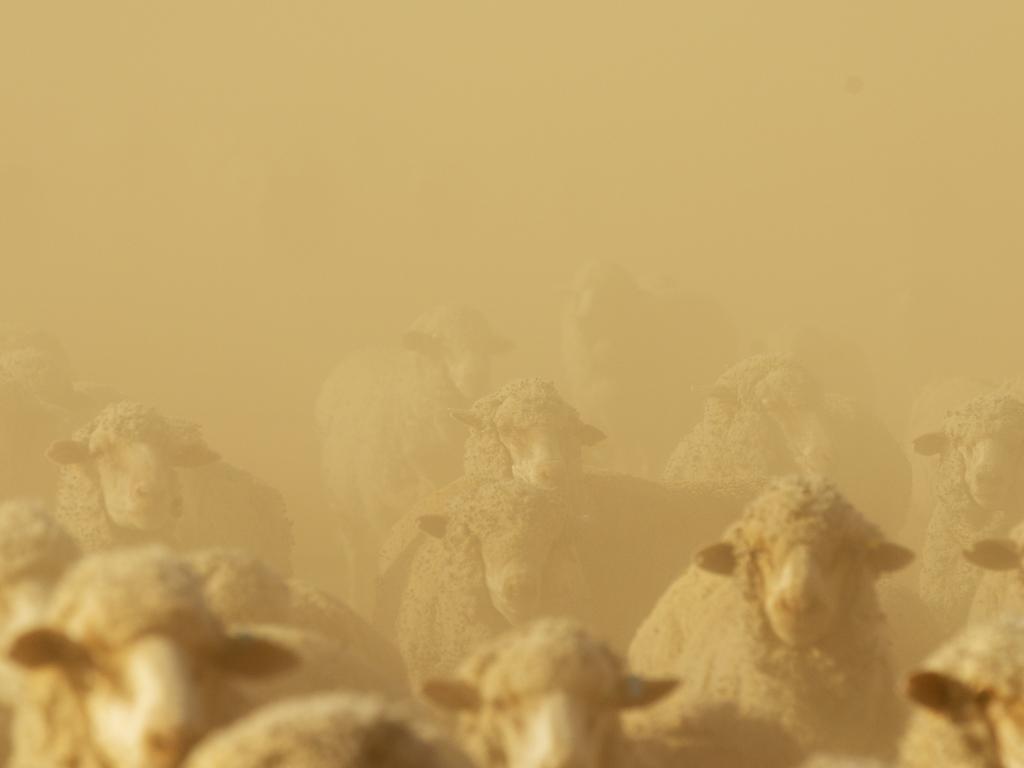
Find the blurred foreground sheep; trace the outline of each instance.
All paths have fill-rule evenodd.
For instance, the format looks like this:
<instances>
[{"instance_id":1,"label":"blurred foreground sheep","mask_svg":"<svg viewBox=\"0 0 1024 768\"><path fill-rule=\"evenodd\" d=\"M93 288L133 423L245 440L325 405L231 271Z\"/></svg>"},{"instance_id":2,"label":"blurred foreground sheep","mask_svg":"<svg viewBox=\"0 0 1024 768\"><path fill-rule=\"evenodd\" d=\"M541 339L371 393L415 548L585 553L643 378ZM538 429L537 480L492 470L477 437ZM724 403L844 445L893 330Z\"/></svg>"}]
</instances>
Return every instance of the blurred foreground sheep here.
<instances>
[{"instance_id":1,"label":"blurred foreground sheep","mask_svg":"<svg viewBox=\"0 0 1024 768\"><path fill-rule=\"evenodd\" d=\"M279 674L297 663L292 653L264 639L226 632L205 604L199 579L185 561L160 546L101 553L80 560L55 589L41 625L23 630L10 644L9 658L26 671L14 719L12 768L174 768L202 735L242 714L233 681Z\"/></svg>"},{"instance_id":2,"label":"blurred foreground sheep","mask_svg":"<svg viewBox=\"0 0 1024 768\"><path fill-rule=\"evenodd\" d=\"M641 710L667 695L676 685L674 680L644 678L629 674L619 658L574 621L550 618L513 630L477 649L452 676L426 681L423 694L436 706L455 715L458 739L480 768L538 768L542 766L572 766L576 768L631 768L645 764L642 745L631 742L622 731L620 716L625 711Z\"/></svg>"},{"instance_id":3,"label":"blurred foreground sheep","mask_svg":"<svg viewBox=\"0 0 1024 768\"><path fill-rule=\"evenodd\" d=\"M722 375L707 396L703 419L680 443L669 461L665 477L672 480L711 480L725 477L765 478L796 471L820 473L835 480L862 513L892 535L902 530L910 497L910 469L906 457L881 423L847 398L824 392L817 381L793 358L783 355L757 355L741 362Z\"/></svg>"},{"instance_id":4,"label":"blurred foreground sheep","mask_svg":"<svg viewBox=\"0 0 1024 768\"><path fill-rule=\"evenodd\" d=\"M862 754L882 754L894 744L899 719L890 666L888 632L875 595L875 580L882 574L904 567L913 557L906 549L887 542L823 477L791 476L775 481L753 502L721 542L699 552L696 562L666 593L638 632L629 653L630 665L640 673L679 676L681 688L656 713L667 733L683 727L711 732L726 749L738 749L751 766L788 765L809 752L827 749Z\"/></svg>"},{"instance_id":5,"label":"blurred foreground sheep","mask_svg":"<svg viewBox=\"0 0 1024 768\"><path fill-rule=\"evenodd\" d=\"M899 765L903 768L933 768L938 765L956 768L1013 768L1024 764L1024 721L1021 717L1021 708L1024 704L1024 617L1017 615L970 627L933 654L907 681L908 695L917 705L901 747Z\"/></svg>"},{"instance_id":6,"label":"blurred foreground sheep","mask_svg":"<svg viewBox=\"0 0 1024 768\"><path fill-rule=\"evenodd\" d=\"M694 388L709 382L736 359L736 331L730 318L713 300L698 293L676 289L650 290L640 285L621 265L595 262L582 268L576 275L562 311L561 342L568 397L586 418L614 438L600 448L596 455L609 469L650 477L658 477L666 459L679 438L700 418L702 397Z\"/></svg>"},{"instance_id":7,"label":"blurred foreground sheep","mask_svg":"<svg viewBox=\"0 0 1024 768\"><path fill-rule=\"evenodd\" d=\"M214 735L198 747L185 763L185 768L345 768L471 768L470 762L432 727L402 710L379 699L350 694L335 694L287 701L267 708Z\"/></svg>"},{"instance_id":8,"label":"blurred foreground sheep","mask_svg":"<svg viewBox=\"0 0 1024 768\"><path fill-rule=\"evenodd\" d=\"M281 495L248 474L224 462L206 444L197 425L163 416L156 409L123 400L105 407L90 423L76 431L72 439L56 441L50 448L49 457L61 466L55 515L86 552L160 539L184 549L215 546L245 547L287 574L291 567L291 527Z\"/></svg>"},{"instance_id":9,"label":"blurred foreground sheep","mask_svg":"<svg viewBox=\"0 0 1024 768\"><path fill-rule=\"evenodd\" d=\"M349 596L360 610L372 609L373 581L378 550L391 525L425 495L459 476L465 430L450 417L450 410L463 408L489 389L491 358L512 348L510 343L493 332L486 320L477 310L459 306L440 306L420 316L402 338L404 350L369 350L349 356L330 373L317 399L315 413L321 441L322 470L329 497L338 522L347 566Z\"/></svg>"}]
</instances>

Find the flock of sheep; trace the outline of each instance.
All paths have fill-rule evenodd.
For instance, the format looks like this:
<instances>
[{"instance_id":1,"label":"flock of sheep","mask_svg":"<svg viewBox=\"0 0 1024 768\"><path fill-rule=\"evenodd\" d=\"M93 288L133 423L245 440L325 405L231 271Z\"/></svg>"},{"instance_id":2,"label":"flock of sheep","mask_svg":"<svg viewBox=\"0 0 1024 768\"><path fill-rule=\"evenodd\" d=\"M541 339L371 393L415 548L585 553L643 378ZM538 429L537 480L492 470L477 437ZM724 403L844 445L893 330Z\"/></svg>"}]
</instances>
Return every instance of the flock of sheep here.
<instances>
[{"instance_id":1,"label":"flock of sheep","mask_svg":"<svg viewBox=\"0 0 1024 768\"><path fill-rule=\"evenodd\" d=\"M0 727L0 753L11 768L413 768L760 768L864 766L1022 768L1024 756L1024 383L962 379L934 381L919 393L901 437L875 413L865 368L842 342L798 332L741 355L735 327L715 301L665 285L645 288L619 266L600 264L582 269L566 299L562 331L565 389L529 376L492 386L491 360L513 347L476 309L443 305L420 316L394 348L353 353L329 374L314 408L336 537L338 590L324 591L294 576L290 515L279 492L221 458L195 425L126 399L113 387L78 381L60 344L44 333L0 325Z\"/></svg>"}]
</instances>

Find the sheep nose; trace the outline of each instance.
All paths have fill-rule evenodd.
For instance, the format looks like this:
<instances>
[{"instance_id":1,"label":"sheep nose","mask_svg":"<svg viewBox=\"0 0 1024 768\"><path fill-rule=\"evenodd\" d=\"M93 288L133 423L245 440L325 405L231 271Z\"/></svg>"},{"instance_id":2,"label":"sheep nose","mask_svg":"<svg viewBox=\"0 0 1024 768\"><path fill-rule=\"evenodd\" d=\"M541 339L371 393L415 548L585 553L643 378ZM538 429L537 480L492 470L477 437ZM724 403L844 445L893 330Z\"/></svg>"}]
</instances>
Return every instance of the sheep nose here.
<instances>
[{"instance_id":1,"label":"sheep nose","mask_svg":"<svg viewBox=\"0 0 1024 768\"><path fill-rule=\"evenodd\" d=\"M153 497L155 489L153 484L147 482L145 483L137 483L134 489L135 496L140 499L147 500Z\"/></svg>"},{"instance_id":2,"label":"sheep nose","mask_svg":"<svg viewBox=\"0 0 1024 768\"><path fill-rule=\"evenodd\" d=\"M561 462L547 462L537 466L535 475L539 483L545 485L555 485L561 483L565 476L565 465Z\"/></svg>"},{"instance_id":3,"label":"sheep nose","mask_svg":"<svg viewBox=\"0 0 1024 768\"><path fill-rule=\"evenodd\" d=\"M813 595L797 593L798 594L788 594L782 595L779 599L779 604L782 609L791 614L812 615L822 610L823 604L820 599Z\"/></svg>"}]
</instances>

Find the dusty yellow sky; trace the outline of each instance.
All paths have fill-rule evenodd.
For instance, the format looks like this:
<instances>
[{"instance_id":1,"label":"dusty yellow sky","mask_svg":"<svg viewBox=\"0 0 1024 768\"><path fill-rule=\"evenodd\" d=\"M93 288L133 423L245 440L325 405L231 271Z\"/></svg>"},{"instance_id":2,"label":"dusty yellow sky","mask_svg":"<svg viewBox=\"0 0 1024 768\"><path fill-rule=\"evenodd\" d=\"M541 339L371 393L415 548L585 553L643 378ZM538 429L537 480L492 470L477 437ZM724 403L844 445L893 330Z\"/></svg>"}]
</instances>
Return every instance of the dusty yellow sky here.
<instances>
[{"instance_id":1,"label":"dusty yellow sky","mask_svg":"<svg viewBox=\"0 0 1024 768\"><path fill-rule=\"evenodd\" d=\"M282 485L295 508L319 505L310 409L316 388L331 363L356 343L389 340L420 310L441 300L469 298L523 347L502 373L557 374L556 310L569 275L580 262L600 257L671 273L722 298L744 323L828 316L870 344L881 337L908 286L933 285L930 311L963 349L985 349L962 364L1019 370L1024 156L1024 6L1011 0L970 4L945 0L622 2L431 2L2 0L0 15L0 315L51 328L67 342L83 374L202 422L226 456Z\"/></svg>"}]
</instances>

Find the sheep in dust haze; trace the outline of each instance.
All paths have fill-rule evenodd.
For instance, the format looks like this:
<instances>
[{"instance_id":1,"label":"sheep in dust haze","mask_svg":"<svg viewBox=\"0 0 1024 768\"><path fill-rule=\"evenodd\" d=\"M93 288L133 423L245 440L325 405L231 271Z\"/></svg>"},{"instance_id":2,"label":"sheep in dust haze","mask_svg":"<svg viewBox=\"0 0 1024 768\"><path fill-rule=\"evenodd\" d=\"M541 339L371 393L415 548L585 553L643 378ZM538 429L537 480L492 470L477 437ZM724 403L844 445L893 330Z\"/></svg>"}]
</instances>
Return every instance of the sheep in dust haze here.
<instances>
[{"instance_id":1,"label":"sheep in dust haze","mask_svg":"<svg viewBox=\"0 0 1024 768\"><path fill-rule=\"evenodd\" d=\"M185 768L358 768L471 768L469 761L441 735L437 729L394 705L377 698L349 693L340 693L285 701L266 708L213 735L199 745L184 764Z\"/></svg>"},{"instance_id":2,"label":"sheep in dust haze","mask_svg":"<svg viewBox=\"0 0 1024 768\"><path fill-rule=\"evenodd\" d=\"M1024 617L1014 615L969 627L934 653L906 682L907 693L916 706L900 748L899 767L904 768L932 768L937 765L952 768L1017 768L1024 764L1024 719L1020 716L1024 702Z\"/></svg>"},{"instance_id":3,"label":"sheep in dust haze","mask_svg":"<svg viewBox=\"0 0 1024 768\"><path fill-rule=\"evenodd\" d=\"M293 628L322 637L328 650L332 645L343 657L347 669L340 663L333 665L343 674L348 675L346 688L356 687L352 680L358 680L365 687L399 696L407 692L403 663L396 649L361 617L341 601L298 579L286 579L252 554L238 550L220 548L189 553L186 557L202 581L204 596L212 612L227 626L273 625ZM305 676L323 674L315 669ZM302 687L289 680L288 685Z\"/></svg>"},{"instance_id":4,"label":"sheep in dust haze","mask_svg":"<svg viewBox=\"0 0 1024 768\"><path fill-rule=\"evenodd\" d=\"M154 539L164 540L185 549L217 545L244 546L286 573L290 568L291 528L281 495L245 473L225 463L207 445L196 425L163 416L156 409L125 401L108 405L88 424L77 431L72 439L54 442L49 451L50 458L61 466L55 515L86 552Z\"/></svg>"},{"instance_id":5,"label":"sheep in dust haze","mask_svg":"<svg viewBox=\"0 0 1024 768\"><path fill-rule=\"evenodd\" d=\"M901 530L910 494L909 464L898 445L881 424L846 397L824 393L815 379L790 356L765 354L748 358L722 375L708 394L702 422L680 442L665 471L668 480L703 480L726 477L769 477L794 472L816 472L833 478L860 510L891 535Z\"/></svg>"},{"instance_id":6,"label":"sheep in dust haze","mask_svg":"<svg viewBox=\"0 0 1024 768\"><path fill-rule=\"evenodd\" d=\"M621 265L606 263L591 263L577 272L562 311L562 354L569 398L587 419L615 438L601 447L596 456L611 469L656 478L677 440L700 416L702 398L693 388L709 381L734 360L737 334L730 319L714 301L700 294L676 290L650 290L640 285Z\"/></svg>"},{"instance_id":7,"label":"sheep in dust haze","mask_svg":"<svg viewBox=\"0 0 1024 768\"><path fill-rule=\"evenodd\" d=\"M517 479L476 484L448 501L443 515L421 515L416 522L426 534L418 546L402 554L388 578L391 586L382 592L378 620L381 630L394 636L413 680L450 672L461 659L482 643L523 622L542 615L585 613L589 600L579 560L572 543L571 509L558 495L547 493Z\"/></svg>"},{"instance_id":8,"label":"sheep in dust haze","mask_svg":"<svg viewBox=\"0 0 1024 768\"><path fill-rule=\"evenodd\" d=\"M631 744L621 729L620 714L627 710L641 710L668 694L676 686L675 680L647 679L629 674L618 657L575 622L564 619L546 619L515 629L484 645L462 662L454 675L425 681L422 694L434 705L455 715L458 739L480 768L543 768L547 766L574 766L578 768L607 768L636 766L642 755L638 745Z\"/></svg>"},{"instance_id":9,"label":"sheep in dust haze","mask_svg":"<svg viewBox=\"0 0 1024 768\"><path fill-rule=\"evenodd\" d=\"M372 582L378 550L390 526L427 494L459 476L465 430L449 416L450 410L464 408L489 388L491 358L510 350L511 343L495 334L479 311L463 306L440 306L420 316L402 338L404 350L369 350L351 355L330 373L316 402L316 419L320 436L323 474L331 504L339 522L349 571L347 588L358 609L369 611L372 607Z\"/></svg>"},{"instance_id":10,"label":"sheep in dust haze","mask_svg":"<svg viewBox=\"0 0 1024 768\"><path fill-rule=\"evenodd\" d=\"M12 728L14 768L173 768L204 733L240 715L233 681L279 674L297 663L291 653L262 638L227 632L205 605L198 577L185 561L159 545L89 555L71 568L54 590L43 621L15 636L7 652L11 661L26 670Z\"/></svg>"},{"instance_id":11,"label":"sheep in dust haze","mask_svg":"<svg viewBox=\"0 0 1024 768\"><path fill-rule=\"evenodd\" d=\"M935 503L929 522L921 559L920 586L921 597L948 631L953 631L966 617L981 574L963 558L963 550L978 539L1002 536L1020 519L1022 496L1021 482L1024 457L1024 404L1004 390L979 395L947 415L941 430L919 435L913 446L920 455L937 457Z\"/></svg>"},{"instance_id":12,"label":"sheep in dust haze","mask_svg":"<svg viewBox=\"0 0 1024 768\"><path fill-rule=\"evenodd\" d=\"M584 422L549 381L534 378L512 381L455 416L471 427L464 451L464 477L432 495L391 532L382 559L382 592L388 595L378 615L385 616L382 626L394 627L395 596L403 592L408 565L426 537L416 520L427 515L442 516L466 506L465 499L479 494L481 485L520 482L534 491L517 491L524 502L563 510L572 529L567 533L594 593L603 596L587 608L600 633L623 648L649 605L688 558L689 541L719 535L722 518L730 518L754 492L750 484L725 482L692 483L671 485L613 474L588 472L584 467L583 450L604 440L603 432Z\"/></svg>"},{"instance_id":13,"label":"sheep in dust haze","mask_svg":"<svg viewBox=\"0 0 1024 768\"><path fill-rule=\"evenodd\" d=\"M664 595L637 633L629 653L630 665L640 673L679 676L680 688L655 715L665 729L702 728L758 765L788 765L807 753L823 749L870 755L891 746L898 712L892 686L886 623L878 605L874 582L880 575L903 568L913 558L910 552L885 540L878 528L864 519L842 496L831 482L819 476L791 476L775 480L747 509L721 542L701 550L695 563Z\"/></svg>"}]
</instances>

